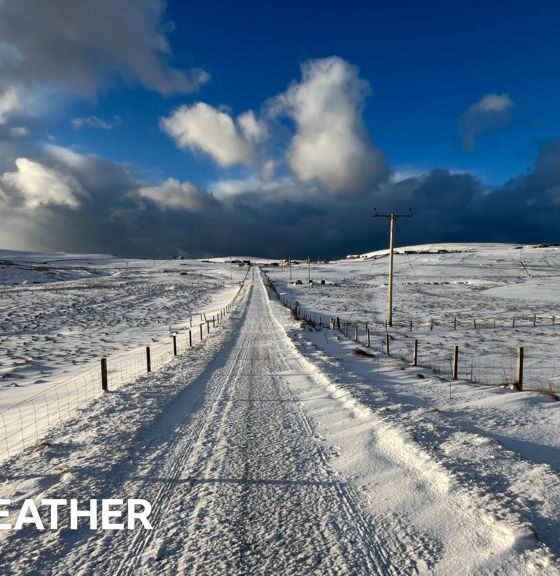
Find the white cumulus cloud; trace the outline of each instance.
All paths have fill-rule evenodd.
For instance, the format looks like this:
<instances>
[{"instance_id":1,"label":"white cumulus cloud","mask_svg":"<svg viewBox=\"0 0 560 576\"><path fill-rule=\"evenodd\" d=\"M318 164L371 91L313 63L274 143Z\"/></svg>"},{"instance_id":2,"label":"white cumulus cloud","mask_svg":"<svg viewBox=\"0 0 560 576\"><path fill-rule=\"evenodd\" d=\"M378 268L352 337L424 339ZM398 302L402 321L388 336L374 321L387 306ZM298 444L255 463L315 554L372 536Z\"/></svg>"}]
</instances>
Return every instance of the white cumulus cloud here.
<instances>
[{"instance_id":1,"label":"white cumulus cloud","mask_svg":"<svg viewBox=\"0 0 560 576\"><path fill-rule=\"evenodd\" d=\"M248 111L238 116L238 124L246 140L257 142L261 142L267 138L268 131L265 123L258 119L257 119L253 111Z\"/></svg>"},{"instance_id":2,"label":"white cumulus cloud","mask_svg":"<svg viewBox=\"0 0 560 576\"><path fill-rule=\"evenodd\" d=\"M74 177L35 161L21 157L15 161L17 171L4 173L0 178L0 186L4 191L4 197L16 195L21 199L25 207L33 209L49 205L56 205L76 208L80 206L80 197L83 193L80 185Z\"/></svg>"},{"instance_id":3,"label":"white cumulus cloud","mask_svg":"<svg viewBox=\"0 0 560 576\"><path fill-rule=\"evenodd\" d=\"M474 151L477 139L480 135L487 131L501 128L507 125L511 119L511 110L515 107L515 103L507 93L497 94L492 93L485 95L467 109L460 118L460 132L463 145L467 151Z\"/></svg>"},{"instance_id":4,"label":"white cumulus cloud","mask_svg":"<svg viewBox=\"0 0 560 576\"><path fill-rule=\"evenodd\" d=\"M15 88L10 87L0 91L0 125L5 123L8 115L21 107L21 103Z\"/></svg>"},{"instance_id":5,"label":"white cumulus cloud","mask_svg":"<svg viewBox=\"0 0 560 576\"><path fill-rule=\"evenodd\" d=\"M387 168L383 155L371 144L362 115L365 99L370 90L367 82L360 78L356 67L338 57L307 61L302 66L302 81L292 85L286 92L275 99L272 104L272 114L287 114L295 121L296 131L287 154L289 166L299 180L305 182L315 181L331 193L353 194L366 191L387 175Z\"/></svg>"},{"instance_id":6,"label":"white cumulus cloud","mask_svg":"<svg viewBox=\"0 0 560 576\"><path fill-rule=\"evenodd\" d=\"M236 122L227 112L219 110L205 103L200 102L190 106L183 105L178 108L168 117L162 118L160 122L161 128L174 139L177 145L182 148L194 151L200 151L210 156L222 167L227 167L239 164L249 165L253 161L255 153L253 142L264 138L264 129L251 112L241 115Z\"/></svg>"},{"instance_id":7,"label":"white cumulus cloud","mask_svg":"<svg viewBox=\"0 0 560 576\"><path fill-rule=\"evenodd\" d=\"M215 204L215 200L197 186L189 182L182 182L173 178L169 178L157 186L141 188L134 193L139 197L150 200L156 204L161 210L186 210L192 212L196 212L209 207Z\"/></svg>"}]
</instances>

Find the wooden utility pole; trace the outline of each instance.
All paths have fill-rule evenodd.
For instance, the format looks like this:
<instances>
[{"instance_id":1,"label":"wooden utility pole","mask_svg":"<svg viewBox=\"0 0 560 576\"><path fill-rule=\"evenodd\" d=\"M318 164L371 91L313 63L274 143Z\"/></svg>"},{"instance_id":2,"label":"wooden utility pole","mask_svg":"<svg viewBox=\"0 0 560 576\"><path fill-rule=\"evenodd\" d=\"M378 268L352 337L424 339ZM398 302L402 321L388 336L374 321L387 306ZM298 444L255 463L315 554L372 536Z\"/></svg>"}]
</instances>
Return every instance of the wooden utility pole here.
<instances>
[{"instance_id":1,"label":"wooden utility pole","mask_svg":"<svg viewBox=\"0 0 560 576\"><path fill-rule=\"evenodd\" d=\"M374 217L383 217L389 219L390 236L389 237L389 277L388 288L387 311L387 326L393 326L393 283L394 261L394 229L396 220L401 217L408 217L412 216L411 212L407 214L398 214L394 213L384 214L379 214L374 208Z\"/></svg>"}]
</instances>

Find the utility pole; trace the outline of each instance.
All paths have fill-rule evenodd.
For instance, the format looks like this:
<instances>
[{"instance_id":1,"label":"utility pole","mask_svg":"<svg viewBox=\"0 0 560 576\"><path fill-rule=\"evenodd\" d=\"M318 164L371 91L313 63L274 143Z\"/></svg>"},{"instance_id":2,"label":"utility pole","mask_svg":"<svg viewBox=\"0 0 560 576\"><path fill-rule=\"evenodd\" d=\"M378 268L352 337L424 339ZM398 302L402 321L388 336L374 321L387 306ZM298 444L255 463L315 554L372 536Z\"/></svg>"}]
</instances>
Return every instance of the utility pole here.
<instances>
[{"instance_id":1,"label":"utility pole","mask_svg":"<svg viewBox=\"0 0 560 576\"><path fill-rule=\"evenodd\" d=\"M405 214L398 214L394 213L384 214L380 214L374 209L373 217L383 217L389 219L390 236L389 237L389 277L388 288L387 311L387 326L393 326L393 283L394 261L394 228L396 220L401 217L412 217L411 208L409 213Z\"/></svg>"},{"instance_id":2,"label":"utility pole","mask_svg":"<svg viewBox=\"0 0 560 576\"><path fill-rule=\"evenodd\" d=\"M308 264L308 289L310 292L311 288L311 273L310 262L310 258L309 255L307 260Z\"/></svg>"}]
</instances>

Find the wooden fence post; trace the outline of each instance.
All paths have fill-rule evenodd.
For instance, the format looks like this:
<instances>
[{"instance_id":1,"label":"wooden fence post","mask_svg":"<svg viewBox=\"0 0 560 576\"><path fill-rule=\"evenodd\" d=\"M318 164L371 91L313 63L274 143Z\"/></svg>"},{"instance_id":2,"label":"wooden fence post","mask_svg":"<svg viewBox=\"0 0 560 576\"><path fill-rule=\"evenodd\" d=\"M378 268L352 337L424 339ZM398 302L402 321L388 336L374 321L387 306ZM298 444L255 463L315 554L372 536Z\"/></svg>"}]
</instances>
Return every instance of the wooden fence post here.
<instances>
[{"instance_id":1,"label":"wooden fence post","mask_svg":"<svg viewBox=\"0 0 560 576\"><path fill-rule=\"evenodd\" d=\"M358 341L358 326L356 323L355 328L355 338L354 338L357 343Z\"/></svg>"},{"instance_id":2,"label":"wooden fence post","mask_svg":"<svg viewBox=\"0 0 560 576\"><path fill-rule=\"evenodd\" d=\"M409 322L409 331L412 332L413 328L413 322L411 319Z\"/></svg>"},{"instance_id":3,"label":"wooden fence post","mask_svg":"<svg viewBox=\"0 0 560 576\"><path fill-rule=\"evenodd\" d=\"M202 327L203 325L202 322L199 326L200 330L200 339L202 342L203 338L203 329Z\"/></svg>"},{"instance_id":4,"label":"wooden fence post","mask_svg":"<svg viewBox=\"0 0 560 576\"><path fill-rule=\"evenodd\" d=\"M458 318L454 317L454 330L456 330L457 326L457 319Z\"/></svg>"},{"instance_id":5,"label":"wooden fence post","mask_svg":"<svg viewBox=\"0 0 560 576\"><path fill-rule=\"evenodd\" d=\"M512 322L512 327L515 328L515 317L514 315Z\"/></svg>"},{"instance_id":6,"label":"wooden fence post","mask_svg":"<svg viewBox=\"0 0 560 576\"><path fill-rule=\"evenodd\" d=\"M518 391L523 391L523 378L524 356L524 347L518 347L517 352L516 378L515 387Z\"/></svg>"},{"instance_id":7,"label":"wooden fence post","mask_svg":"<svg viewBox=\"0 0 560 576\"><path fill-rule=\"evenodd\" d=\"M433 330L434 322L432 317L430 320L430 330Z\"/></svg>"},{"instance_id":8,"label":"wooden fence post","mask_svg":"<svg viewBox=\"0 0 560 576\"><path fill-rule=\"evenodd\" d=\"M477 327L476 319L473 319L473 324L475 330Z\"/></svg>"},{"instance_id":9,"label":"wooden fence post","mask_svg":"<svg viewBox=\"0 0 560 576\"><path fill-rule=\"evenodd\" d=\"M176 335L174 335L172 336L173 340L173 355L176 356L177 356L177 344Z\"/></svg>"},{"instance_id":10,"label":"wooden fence post","mask_svg":"<svg viewBox=\"0 0 560 576\"><path fill-rule=\"evenodd\" d=\"M104 392L108 391L108 380L107 363L107 359L102 357L101 362L101 375L102 389Z\"/></svg>"},{"instance_id":11,"label":"wooden fence post","mask_svg":"<svg viewBox=\"0 0 560 576\"><path fill-rule=\"evenodd\" d=\"M148 345L146 348L146 359L147 369L147 373L150 373L151 371L151 359L150 348Z\"/></svg>"},{"instance_id":12,"label":"wooden fence post","mask_svg":"<svg viewBox=\"0 0 560 576\"><path fill-rule=\"evenodd\" d=\"M554 327L555 323L555 317L553 314L552 319L552 324Z\"/></svg>"},{"instance_id":13,"label":"wooden fence post","mask_svg":"<svg viewBox=\"0 0 560 576\"><path fill-rule=\"evenodd\" d=\"M536 314L534 314L533 319L533 325L535 328L536 324Z\"/></svg>"},{"instance_id":14,"label":"wooden fence post","mask_svg":"<svg viewBox=\"0 0 560 576\"><path fill-rule=\"evenodd\" d=\"M370 330L368 327L367 332L367 347L370 347Z\"/></svg>"},{"instance_id":15,"label":"wooden fence post","mask_svg":"<svg viewBox=\"0 0 560 576\"><path fill-rule=\"evenodd\" d=\"M386 353L389 357L390 353L390 337L389 333L386 333L385 343L386 347Z\"/></svg>"},{"instance_id":16,"label":"wooden fence post","mask_svg":"<svg viewBox=\"0 0 560 576\"><path fill-rule=\"evenodd\" d=\"M189 347L192 347L193 343L192 345L192 332L193 331L189 330Z\"/></svg>"},{"instance_id":17,"label":"wooden fence post","mask_svg":"<svg viewBox=\"0 0 560 576\"><path fill-rule=\"evenodd\" d=\"M416 367L418 364L418 340L416 339L414 340L413 355L412 362L412 366Z\"/></svg>"},{"instance_id":18,"label":"wooden fence post","mask_svg":"<svg viewBox=\"0 0 560 576\"><path fill-rule=\"evenodd\" d=\"M458 366L459 346L457 345L454 346L453 356L452 375L452 379L457 381L458 377Z\"/></svg>"},{"instance_id":19,"label":"wooden fence post","mask_svg":"<svg viewBox=\"0 0 560 576\"><path fill-rule=\"evenodd\" d=\"M208 319L206 322L207 330L207 334L211 333L210 332L210 322Z\"/></svg>"},{"instance_id":20,"label":"wooden fence post","mask_svg":"<svg viewBox=\"0 0 560 576\"><path fill-rule=\"evenodd\" d=\"M212 318L213 327L214 329L216 324L215 321L215 315L213 315Z\"/></svg>"}]
</instances>

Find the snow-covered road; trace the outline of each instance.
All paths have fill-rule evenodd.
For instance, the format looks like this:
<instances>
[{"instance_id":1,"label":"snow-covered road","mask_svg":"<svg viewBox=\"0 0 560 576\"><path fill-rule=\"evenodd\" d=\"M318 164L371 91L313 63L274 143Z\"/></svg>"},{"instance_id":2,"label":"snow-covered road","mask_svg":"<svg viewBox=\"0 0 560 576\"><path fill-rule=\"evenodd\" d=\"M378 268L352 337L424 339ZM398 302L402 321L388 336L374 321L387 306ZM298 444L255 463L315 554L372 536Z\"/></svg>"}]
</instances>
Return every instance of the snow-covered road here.
<instances>
[{"instance_id":1,"label":"snow-covered road","mask_svg":"<svg viewBox=\"0 0 560 576\"><path fill-rule=\"evenodd\" d=\"M154 568L154 545L157 550L158 568L168 573L258 573L262 574L345 573L362 574L391 573L380 536L362 512L360 503L351 487L334 475L327 458L301 406L288 387L286 375L305 371L272 316L263 284L259 281L254 286L240 331L222 364L210 375L206 401L195 426L188 427L166 451L165 462L157 462L159 470L154 476L165 476L165 482L142 493L155 505L157 529L153 533L140 532L119 562L115 574L137 574Z\"/></svg>"},{"instance_id":2,"label":"snow-covered road","mask_svg":"<svg viewBox=\"0 0 560 576\"><path fill-rule=\"evenodd\" d=\"M231 329L221 332L220 353L195 378L178 388L178 394L121 449L109 446L104 453L94 447L68 459L75 470L61 474L62 484L45 475L39 483L17 487L12 482L12 492L21 496L26 491L34 497L81 497L142 498L151 502L154 530L116 531L62 530L40 534L32 528L8 535L0 541L1 570L14 574L41 573L72 574L357 574L474 573L476 567L496 573L524 574L526 568L507 557L515 538L481 516L470 505L462 506L436 477L435 486L409 471L417 466L381 455L373 444L375 420L355 418L336 396L328 393L315 368L297 351L278 321L257 270ZM313 405L312 390L337 410L341 434L348 425L357 444L364 444L360 454L379 467L378 488L387 502L399 492L411 504L409 522L404 515L374 513L355 479L340 473L333 465L336 449L322 438L316 422L307 414L306 401ZM428 533L414 515L426 517L428 508L438 517L442 535L452 519L456 526L447 543ZM167 370L167 377L178 379L190 360L186 357ZM27 455L26 469L37 455ZM17 479L17 466L9 471ZM365 463L357 462L355 472ZM295 389L308 394L295 395Z\"/></svg>"}]
</instances>

